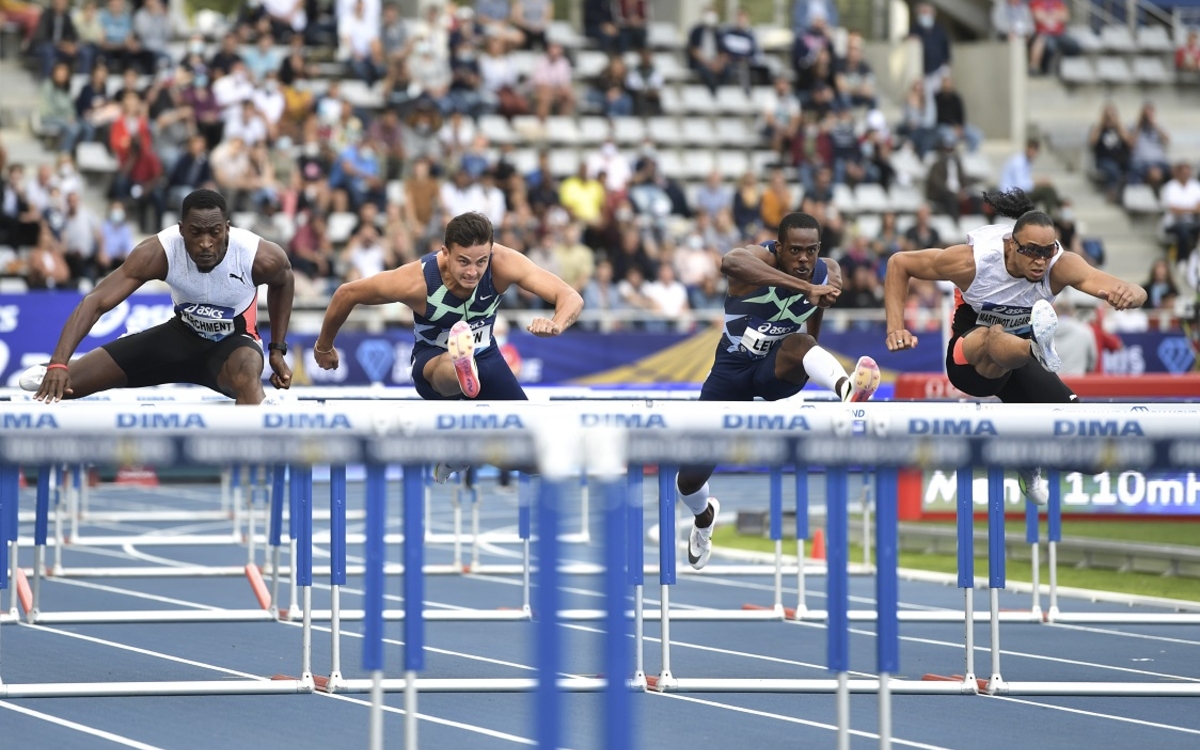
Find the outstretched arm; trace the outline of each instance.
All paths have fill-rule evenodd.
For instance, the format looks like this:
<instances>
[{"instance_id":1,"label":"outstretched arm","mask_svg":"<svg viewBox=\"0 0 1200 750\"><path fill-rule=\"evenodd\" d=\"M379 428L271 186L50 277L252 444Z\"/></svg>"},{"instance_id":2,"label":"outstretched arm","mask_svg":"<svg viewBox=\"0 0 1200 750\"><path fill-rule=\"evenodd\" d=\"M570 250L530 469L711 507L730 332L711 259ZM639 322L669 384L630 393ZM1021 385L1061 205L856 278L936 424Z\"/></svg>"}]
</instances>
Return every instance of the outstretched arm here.
<instances>
[{"instance_id":1,"label":"outstretched arm","mask_svg":"<svg viewBox=\"0 0 1200 750\"><path fill-rule=\"evenodd\" d=\"M260 239L252 270L252 277L255 285L266 284L272 342L285 342L290 322L294 297L294 276L287 255L278 244ZM292 373L285 360L283 353L277 350L268 350L268 360L273 372L270 381L276 389L286 389L290 387Z\"/></svg>"},{"instance_id":2,"label":"outstretched arm","mask_svg":"<svg viewBox=\"0 0 1200 750\"><path fill-rule=\"evenodd\" d=\"M579 293L559 277L535 264L519 252L502 245L493 244L493 277L498 281L497 288L506 288L511 283L555 306L553 319L535 318L528 327L528 331L536 336L546 337L559 335L576 321L583 307L583 300Z\"/></svg>"},{"instance_id":3,"label":"outstretched arm","mask_svg":"<svg viewBox=\"0 0 1200 750\"><path fill-rule=\"evenodd\" d=\"M887 335L886 344L890 352L916 347L918 339L904 326L904 313L910 278L953 281L960 289L967 289L974 278L975 271L973 251L969 245L955 245L945 249L935 248L917 251L895 253L889 258L884 285L884 301L887 323Z\"/></svg>"},{"instance_id":4,"label":"outstretched arm","mask_svg":"<svg viewBox=\"0 0 1200 750\"><path fill-rule=\"evenodd\" d=\"M420 261L413 261L399 268L340 285L332 297L323 320L321 331L314 345L314 359L322 369L337 369L340 359L334 347L336 335L353 309L359 305L377 305L398 302L414 307L415 299L423 299L424 281ZM423 304L417 312L424 313Z\"/></svg>"},{"instance_id":5,"label":"outstretched arm","mask_svg":"<svg viewBox=\"0 0 1200 750\"><path fill-rule=\"evenodd\" d=\"M98 283L81 301L68 318L50 360L50 366L35 397L36 400L57 401L72 392L66 366L79 344L101 316L121 303L145 282L152 279L165 280L167 271L166 255L156 235L144 241L131 251L125 263Z\"/></svg>"},{"instance_id":6,"label":"outstretched arm","mask_svg":"<svg viewBox=\"0 0 1200 750\"><path fill-rule=\"evenodd\" d=\"M764 286L778 287L795 291L805 295L811 300L834 291L834 287L829 284L816 285L781 271L774 264L774 255L762 246L752 245L733 249L721 259L721 272L731 280L731 292L737 294Z\"/></svg>"},{"instance_id":7,"label":"outstretched arm","mask_svg":"<svg viewBox=\"0 0 1200 750\"><path fill-rule=\"evenodd\" d=\"M1142 306L1148 298L1145 289L1138 285L1130 284L1091 266L1080 256L1072 252L1064 252L1052 268L1050 273L1052 290L1056 294L1066 287L1070 286L1097 298L1107 301L1114 309L1123 310Z\"/></svg>"}]
</instances>

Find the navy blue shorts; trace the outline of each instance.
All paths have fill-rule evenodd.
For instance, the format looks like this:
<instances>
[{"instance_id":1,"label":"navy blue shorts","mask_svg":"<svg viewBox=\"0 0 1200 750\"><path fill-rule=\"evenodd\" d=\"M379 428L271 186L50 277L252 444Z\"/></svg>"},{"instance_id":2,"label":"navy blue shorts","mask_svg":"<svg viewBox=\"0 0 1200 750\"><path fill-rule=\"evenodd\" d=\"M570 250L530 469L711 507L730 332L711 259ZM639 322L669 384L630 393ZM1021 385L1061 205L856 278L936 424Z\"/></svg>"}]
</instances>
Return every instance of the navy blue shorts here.
<instances>
[{"instance_id":1,"label":"navy blue shorts","mask_svg":"<svg viewBox=\"0 0 1200 750\"><path fill-rule=\"evenodd\" d=\"M475 360L480 382L480 392L474 400L481 401L529 400L524 392L498 347L493 345L476 353ZM437 393L423 375L424 368L430 360L446 352L443 348L421 344L415 344L412 357L412 381L419 395L426 400L465 400L466 396L460 395L447 397Z\"/></svg>"},{"instance_id":2,"label":"navy blue shorts","mask_svg":"<svg viewBox=\"0 0 1200 750\"><path fill-rule=\"evenodd\" d=\"M807 379L800 383L790 383L775 377L775 365L779 346L774 346L764 359L752 359L719 353L709 374L703 385L699 399L703 401L751 401L758 397L768 401L780 400L794 395L802 389Z\"/></svg>"}]
</instances>

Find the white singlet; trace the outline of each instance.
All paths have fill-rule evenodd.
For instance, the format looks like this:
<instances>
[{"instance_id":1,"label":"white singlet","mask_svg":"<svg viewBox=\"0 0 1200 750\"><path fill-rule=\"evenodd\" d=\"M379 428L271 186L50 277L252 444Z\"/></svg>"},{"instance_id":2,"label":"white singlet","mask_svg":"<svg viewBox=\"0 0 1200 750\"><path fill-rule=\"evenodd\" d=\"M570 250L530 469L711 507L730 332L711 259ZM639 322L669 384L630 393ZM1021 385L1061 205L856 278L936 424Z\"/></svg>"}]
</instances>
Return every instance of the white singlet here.
<instances>
[{"instance_id":1,"label":"white singlet","mask_svg":"<svg viewBox=\"0 0 1200 750\"><path fill-rule=\"evenodd\" d=\"M1040 282L1031 282L1023 277L1012 277L1005 266L1003 238L1012 231L1012 225L986 225L969 233L967 243L973 247L975 264L975 278L968 288L960 292L961 300L975 312L975 320L965 325L961 315L956 310L954 330L960 334L975 326L1003 325L1006 332L1021 336L1030 335L1030 316L1033 305L1039 300L1053 301L1055 295L1051 292L1050 271L1062 254L1062 249L1049 259L1044 276Z\"/></svg>"},{"instance_id":2,"label":"white singlet","mask_svg":"<svg viewBox=\"0 0 1200 750\"><path fill-rule=\"evenodd\" d=\"M228 234L228 250L223 260L209 272L201 272L187 254L178 224L172 225L156 235L164 248L168 264L166 283L170 286L175 312L184 324L203 338L216 341L241 332L258 340L256 321L257 288L252 280L252 266L261 240L256 234L244 229L230 228Z\"/></svg>"}]
</instances>

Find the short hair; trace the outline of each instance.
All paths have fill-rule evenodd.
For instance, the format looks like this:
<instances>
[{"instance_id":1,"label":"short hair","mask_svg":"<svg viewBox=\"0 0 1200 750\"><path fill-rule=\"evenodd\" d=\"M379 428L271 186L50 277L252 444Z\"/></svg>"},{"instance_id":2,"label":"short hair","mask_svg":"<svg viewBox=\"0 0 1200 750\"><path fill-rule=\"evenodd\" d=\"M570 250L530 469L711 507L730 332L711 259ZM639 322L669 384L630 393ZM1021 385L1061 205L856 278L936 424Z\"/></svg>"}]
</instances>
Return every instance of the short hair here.
<instances>
[{"instance_id":1,"label":"short hair","mask_svg":"<svg viewBox=\"0 0 1200 750\"><path fill-rule=\"evenodd\" d=\"M812 229L816 231L820 234L821 230L820 224L816 218L806 213L800 212L793 212L784 216L779 225L778 230L778 240L783 241L786 237L788 232L792 229Z\"/></svg>"},{"instance_id":2,"label":"short hair","mask_svg":"<svg viewBox=\"0 0 1200 750\"><path fill-rule=\"evenodd\" d=\"M447 224L444 237L444 243L448 249L452 244L464 248L485 244L490 245L494 242L494 233L492 223L485 214L478 212L466 212L455 217Z\"/></svg>"},{"instance_id":3,"label":"short hair","mask_svg":"<svg viewBox=\"0 0 1200 750\"><path fill-rule=\"evenodd\" d=\"M223 218L228 219L228 213L226 201L220 193L207 189L199 189L188 194L183 200L180 215L182 219L186 219L190 211L197 210L219 209Z\"/></svg>"}]
</instances>

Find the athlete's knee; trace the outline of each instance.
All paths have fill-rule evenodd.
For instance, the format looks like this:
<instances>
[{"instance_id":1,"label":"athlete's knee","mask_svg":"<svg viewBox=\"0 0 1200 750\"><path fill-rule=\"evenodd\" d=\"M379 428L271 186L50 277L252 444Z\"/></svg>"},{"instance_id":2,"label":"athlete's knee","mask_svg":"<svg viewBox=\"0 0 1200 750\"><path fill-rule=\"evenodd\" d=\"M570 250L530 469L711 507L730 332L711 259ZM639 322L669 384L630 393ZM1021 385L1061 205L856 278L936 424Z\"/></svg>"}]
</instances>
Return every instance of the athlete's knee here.
<instances>
[{"instance_id":1,"label":"athlete's knee","mask_svg":"<svg viewBox=\"0 0 1200 750\"><path fill-rule=\"evenodd\" d=\"M712 472L712 467L704 466L686 466L681 467L676 479L676 487L681 494L690 495L700 490L710 477Z\"/></svg>"},{"instance_id":2,"label":"athlete's knee","mask_svg":"<svg viewBox=\"0 0 1200 750\"><path fill-rule=\"evenodd\" d=\"M240 401L247 397L257 395L261 396L262 390L262 375L263 359L261 354L248 347L241 347L230 355L222 369L223 379L226 385Z\"/></svg>"}]
</instances>

